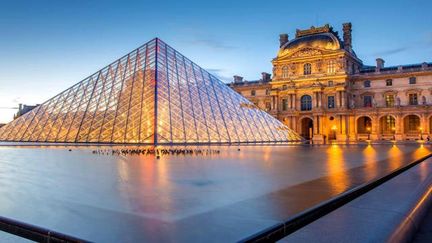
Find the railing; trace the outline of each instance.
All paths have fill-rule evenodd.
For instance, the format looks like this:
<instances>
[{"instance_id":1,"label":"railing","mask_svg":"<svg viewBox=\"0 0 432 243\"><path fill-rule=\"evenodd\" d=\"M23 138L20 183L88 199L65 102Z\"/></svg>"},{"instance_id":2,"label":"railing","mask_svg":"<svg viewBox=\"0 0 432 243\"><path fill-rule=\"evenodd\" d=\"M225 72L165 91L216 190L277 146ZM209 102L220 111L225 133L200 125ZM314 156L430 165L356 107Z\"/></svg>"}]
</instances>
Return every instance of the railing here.
<instances>
[{"instance_id":1,"label":"railing","mask_svg":"<svg viewBox=\"0 0 432 243\"><path fill-rule=\"evenodd\" d=\"M275 225L262 231L248 237L238 242L275 242L283 238L305 226L326 215L344 205L363 195L404 172L417 165L429 158L432 157L432 153L426 156L411 162L391 172L368 183L357 186L335 197L321 203L288 219L284 222Z\"/></svg>"},{"instance_id":2,"label":"railing","mask_svg":"<svg viewBox=\"0 0 432 243\"><path fill-rule=\"evenodd\" d=\"M38 242L63 243L67 242L76 243L91 242L86 240L81 239L44 228L15 220L0 216L0 230L14 235L34 241Z\"/></svg>"}]
</instances>

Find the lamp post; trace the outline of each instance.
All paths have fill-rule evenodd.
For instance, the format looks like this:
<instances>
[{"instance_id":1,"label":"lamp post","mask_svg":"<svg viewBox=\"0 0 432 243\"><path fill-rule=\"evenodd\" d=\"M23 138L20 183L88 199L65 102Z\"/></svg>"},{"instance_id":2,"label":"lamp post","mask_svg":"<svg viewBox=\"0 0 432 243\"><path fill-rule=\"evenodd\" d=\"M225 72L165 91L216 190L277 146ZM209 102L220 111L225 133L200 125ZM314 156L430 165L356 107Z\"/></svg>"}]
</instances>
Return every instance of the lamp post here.
<instances>
[{"instance_id":1,"label":"lamp post","mask_svg":"<svg viewBox=\"0 0 432 243\"><path fill-rule=\"evenodd\" d=\"M370 140L370 135L371 127L369 126L366 127L368 134L368 140Z\"/></svg>"},{"instance_id":2,"label":"lamp post","mask_svg":"<svg viewBox=\"0 0 432 243\"><path fill-rule=\"evenodd\" d=\"M422 127L419 127L420 133L420 140L423 140L422 131L423 130Z\"/></svg>"},{"instance_id":3,"label":"lamp post","mask_svg":"<svg viewBox=\"0 0 432 243\"><path fill-rule=\"evenodd\" d=\"M395 130L396 130L395 126L392 127L393 135L393 140L397 140L395 138Z\"/></svg>"}]
</instances>

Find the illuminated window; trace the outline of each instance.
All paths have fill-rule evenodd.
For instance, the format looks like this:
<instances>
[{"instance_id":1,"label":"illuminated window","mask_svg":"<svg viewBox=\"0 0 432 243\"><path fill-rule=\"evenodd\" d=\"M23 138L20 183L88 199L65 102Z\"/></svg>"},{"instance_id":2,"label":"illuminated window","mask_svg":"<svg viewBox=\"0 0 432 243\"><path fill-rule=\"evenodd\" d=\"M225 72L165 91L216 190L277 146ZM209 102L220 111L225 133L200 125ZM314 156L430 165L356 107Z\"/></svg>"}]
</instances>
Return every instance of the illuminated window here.
<instances>
[{"instance_id":1,"label":"illuminated window","mask_svg":"<svg viewBox=\"0 0 432 243\"><path fill-rule=\"evenodd\" d=\"M255 90L251 90L251 96L255 96L256 95L256 91Z\"/></svg>"},{"instance_id":2,"label":"illuminated window","mask_svg":"<svg viewBox=\"0 0 432 243\"><path fill-rule=\"evenodd\" d=\"M411 93L413 94L409 94L409 105L418 105L418 98L416 93Z\"/></svg>"},{"instance_id":3,"label":"illuminated window","mask_svg":"<svg viewBox=\"0 0 432 243\"><path fill-rule=\"evenodd\" d=\"M364 96L363 99L364 103L364 107L372 107L372 96Z\"/></svg>"},{"instance_id":4,"label":"illuminated window","mask_svg":"<svg viewBox=\"0 0 432 243\"><path fill-rule=\"evenodd\" d=\"M392 79L387 79L386 82L386 86L392 86Z\"/></svg>"},{"instance_id":5,"label":"illuminated window","mask_svg":"<svg viewBox=\"0 0 432 243\"><path fill-rule=\"evenodd\" d=\"M312 110L312 97L308 95L303 95L301 98L301 110L303 111L307 111Z\"/></svg>"},{"instance_id":6,"label":"illuminated window","mask_svg":"<svg viewBox=\"0 0 432 243\"><path fill-rule=\"evenodd\" d=\"M282 78L288 78L289 75L287 74L289 73L288 68L287 66L283 66L282 69Z\"/></svg>"},{"instance_id":7,"label":"illuminated window","mask_svg":"<svg viewBox=\"0 0 432 243\"><path fill-rule=\"evenodd\" d=\"M286 99L282 99L282 110L284 111L288 110L288 100Z\"/></svg>"},{"instance_id":8,"label":"illuminated window","mask_svg":"<svg viewBox=\"0 0 432 243\"><path fill-rule=\"evenodd\" d=\"M328 73L335 73L336 71L336 67L335 62L334 60L330 60L328 63L327 70Z\"/></svg>"},{"instance_id":9,"label":"illuminated window","mask_svg":"<svg viewBox=\"0 0 432 243\"><path fill-rule=\"evenodd\" d=\"M381 124L382 128L382 132L385 133L395 133L395 118L393 116L389 116L389 115L382 118L381 119L382 123Z\"/></svg>"},{"instance_id":10,"label":"illuminated window","mask_svg":"<svg viewBox=\"0 0 432 243\"><path fill-rule=\"evenodd\" d=\"M369 80L365 80L364 83L364 87L367 87L365 88L370 87L371 87L371 81Z\"/></svg>"},{"instance_id":11,"label":"illuminated window","mask_svg":"<svg viewBox=\"0 0 432 243\"><path fill-rule=\"evenodd\" d=\"M409 84L416 84L416 77L410 77L409 80Z\"/></svg>"},{"instance_id":12,"label":"illuminated window","mask_svg":"<svg viewBox=\"0 0 432 243\"><path fill-rule=\"evenodd\" d=\"M395 103L394 95L390 94L389 94L385 95L386 108L387 107L393 107Z\"/></svg>"},{"instance_id":13,"label":"illuminated window","mask_svg":"<svg viewBox=\"0 0 432 243\"><path fill-rule=\"evenodd\" d=\"M412 132L414 131L418 131L420 126L420 118L418 116L414 115L409 115L408 118L408 131Z\"/></svg>"},{"instance_id":14,"label":"illuminated window","mask_svg":"<svg viewBox=\"0 0 432 243\"><path fill-rule=\"evenodd\" d=\"M328 96L328 108L330 109L335 108L335 97L333 96Z\"/></svg>"},{"instance_id":15,"label":"illuminated window","mask_svg":"<svg viewBox=\"0 0 432 243\"><path fill-rule=\"evenodd\" d=\"M305 65L304 63L304 75L308 75L311 74L311 64L310 63L306 63Z\"/></svg>"}]
</instances>

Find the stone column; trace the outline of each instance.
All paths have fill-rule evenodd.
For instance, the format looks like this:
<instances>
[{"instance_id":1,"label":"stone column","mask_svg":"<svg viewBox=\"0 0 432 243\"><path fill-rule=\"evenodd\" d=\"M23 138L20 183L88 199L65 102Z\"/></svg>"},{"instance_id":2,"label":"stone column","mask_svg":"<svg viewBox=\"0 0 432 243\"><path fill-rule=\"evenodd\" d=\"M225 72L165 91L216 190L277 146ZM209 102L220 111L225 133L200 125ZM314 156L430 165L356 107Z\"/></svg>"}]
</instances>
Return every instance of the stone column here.
<instances>
[{"instance_id":1,"label":"stone column","mask_svg":"<svg viewBox=\"0 0 432 243\"><path fill-rule=\"evenodd\" d=\"M339 126L340 126L338 135L337 136L337 140L340 141L346 141L347 139L347 117L344 115L340 115L338 121L339 119Z\"/></svg>"},{"instance_id":2,"label":"stone column","mask_svg":"<svg viewBox=\"0 0 432 243\"><path fill-rule=\"evenodd\" d=\"M322 121L321 117L317 115L318 116L314 116L313 123L314 131L313 138L313 142L318 143L322 143L324 142L324 138L322 134L322 132L321 125Z\"/></svg>"},{"instance_id":3,"label":"stone column","mask_svg":"<svg viewBox=\"0 0 432 243\"><path fill-rule=\"evenodd\" d=\"M425 141L427 136L427 135L429 132L428 127L427 116L424 112L421 116L421 125L420 125L422 129L421 134L422 132L423 138Z\"/></svg>"},{"instance_id":4,"label":"stone column","mask_svg":"<svg viewBox=\"0 0 432 243\"><path fill-rule=\"evenodd\" d=\"M349 131L349 140L351 141L355 141L357 140L356 135L356 130L355 117L354 115L350 115L349 118L349 127L348 125Z\"/></svg>"},{"instance_id":5,"label":"stone column","mask_svg":"<svg viewBox=\"0 0 432 243\"><path fill-rule=\"evenodd\" d=\"M377 140L379 137L379 127L378 118L377 116L373 116L371 117L372 121L372 128L370 136L371 141L372 140Z\"/></svg>"},{"instance_id":6,"label":"stone column","mask_svg":"<svg viewBox=\"0 0 432 243\"><path fill-rule=\"evenodd\" d=\"M403 120L401 115L399 113L397 116L396 114L395 125L395 139L399 141L402 140L403 140Z\"/></svg>"},{"instance_id":7,"label":"stone column","mask_svg":"<svg viewBox=\"0 0 432 243\"><path fill-rule=\"evenodd\" d=\"M288 109L292 109L292 94L289 94L287 98L288 100L287 104L288 102Z\"/></svg>"},{"instance_id":8,"label":"stone column","mask_svg":"<svg viewBox=\"0 0 432 243\"><path fill-rule=\"evenodd\" d=\"M348 107L346 105L346 92L345 91L341 91L342 99L342 107L344 108Z\"/></svg>"}]
</instances>

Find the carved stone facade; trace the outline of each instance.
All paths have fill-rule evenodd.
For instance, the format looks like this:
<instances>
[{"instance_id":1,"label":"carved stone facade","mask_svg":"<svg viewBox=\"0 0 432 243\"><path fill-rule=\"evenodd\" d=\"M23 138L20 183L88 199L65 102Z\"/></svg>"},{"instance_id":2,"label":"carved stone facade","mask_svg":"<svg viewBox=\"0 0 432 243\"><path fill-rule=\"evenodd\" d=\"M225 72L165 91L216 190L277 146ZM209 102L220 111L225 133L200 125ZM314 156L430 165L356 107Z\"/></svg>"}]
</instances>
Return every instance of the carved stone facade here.
<instances>
[{"instance_id":1,"label":"carved stone facade","mask_svg":"<svg viewBox=\"0 0 432 243\"><path fill-rule=\"evenodd\" d=\"M280 39L280 49L276 58L272 59L273 67L273 80L265 79L250 82L236 79L230 86L249 99L259 107L266 110L306 138L321 142L327 140L351 141L360 140L413 140L428 139L432 132L432 63L425 63L413 65L403 65L391 67L384 67L384 60L378 57L376 66L367 66L358 58L353 50L351 40L351 23L344 23L343 28L343 41L331 26L315 27L305 30L297 30L295 39L288 40L288 34L281 34Z\"/></svg>"}]
</instances>

